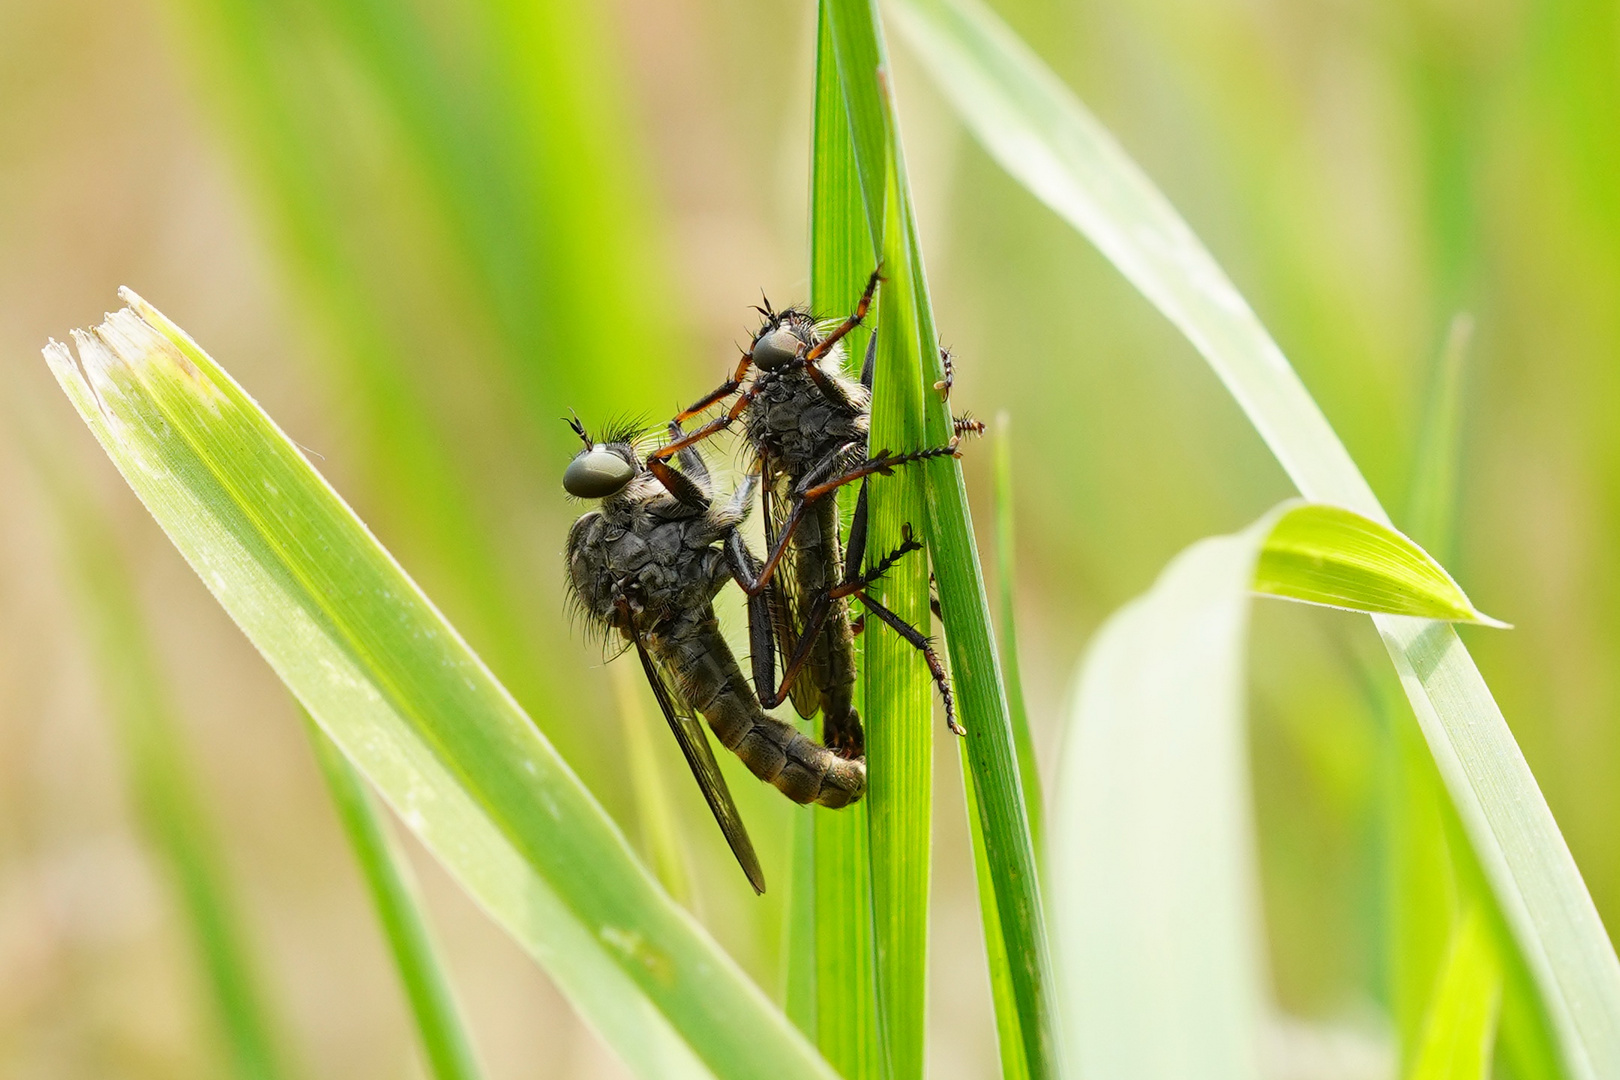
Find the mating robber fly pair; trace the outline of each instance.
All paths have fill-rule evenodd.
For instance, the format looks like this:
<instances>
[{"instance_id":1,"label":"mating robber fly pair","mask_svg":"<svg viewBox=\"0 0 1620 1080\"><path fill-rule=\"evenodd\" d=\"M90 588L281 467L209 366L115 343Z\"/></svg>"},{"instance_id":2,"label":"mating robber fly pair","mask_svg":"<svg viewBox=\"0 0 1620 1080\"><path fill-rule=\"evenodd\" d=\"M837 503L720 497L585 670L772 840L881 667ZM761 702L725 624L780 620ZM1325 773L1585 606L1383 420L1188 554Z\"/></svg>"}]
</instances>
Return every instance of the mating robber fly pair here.
<instances>
[{"instance_id":1,"label":"mating robber fly pair","mask_svg":"<svg viewBox=\"0 0 1620 1080\"><path fill-rule=\"evenodd\" d=\"M868 563L866 479L911 463L957 453L957 442L903 453L868 453L873 356L870 346L859 382L843 374L843 338L865 318L880 278L874 271L853 314L828 330L802 309L757 308L764 320L731 378L670 421L661 443L644 455L644 433L631 429L590 433L577 418L568 421L584 445L567 467L563 483L569 495L602 501L571 527L566 552L570 590L594 627L632 642L652 690L723 833L756 892L764 892L762 869L697 717L754 773L795 801L840 809L862 798L866 784L863 727L853 701L857 620L851 618L850 599L861 599L866 615L886 623L920 651L943 697L948 725L960 735L946 672L927 637L865 591L900 559L922 547L907 524L899 547ZM720 498L696 445L738 423L755 461L730 498ZM717 626L711 601L730 580L747 594L752 686ZM757 492L764 505L766 554L762 561L751 552L739 531ZM818 743L765 711L788 699L803 718L822 713L822 741ZM836 491L857 481L861 485L846 539L841 537ZM725 409L687 433L682 424L720 405ZM963 419L956 434L983 428ZM785 662L780 684L775 673L778 652Z\"/></svg>"}]
</instances>

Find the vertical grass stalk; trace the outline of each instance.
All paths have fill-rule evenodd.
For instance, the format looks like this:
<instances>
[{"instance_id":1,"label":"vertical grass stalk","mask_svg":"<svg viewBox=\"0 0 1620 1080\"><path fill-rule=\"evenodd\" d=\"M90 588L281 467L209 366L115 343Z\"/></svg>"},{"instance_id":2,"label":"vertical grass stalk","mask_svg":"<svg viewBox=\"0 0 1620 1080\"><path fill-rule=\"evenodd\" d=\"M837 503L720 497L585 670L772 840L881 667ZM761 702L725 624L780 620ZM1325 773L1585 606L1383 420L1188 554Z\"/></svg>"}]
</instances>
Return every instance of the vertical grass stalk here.
<instances>
[{"instance_id":1,"label":"vertical grass stalk","mask_svg":"<svg viewBox=\"0 0 1620 1080\"><path fill-rule=\"evenodd\" d=\"M1052 970L1040 894L1040 887L1009 712L990 623L989 606L959 464L949 458L925 466L929 552L937 580L951 666L962 719L968 731L964 744L976 786L979 820L998 908L998 915L1029 1076L1053 1076L1056 1056L1051 996ZM881 28L875 5L867 0L831 0L832 33L870 229L884 238L886 285L882 318L890 320L899 293L909 294L901 313L915 322L907 337L913 356L905 362L914 374L923 412L922 445L942 445L953 433L949 406L933 388L944 376L915 222ZM886 213L880 183L892 187L893 222ZM886 354L880 345L880 380Z\"/></svg>"},{"instance_id":2,"label":"vertical grass stalk","mask_svg":"<svg viewBox=\"0 0 1620 1080\"><path fill-rule=\"evenodd\" d=\"M813 918L796 920L787 931L795 939L805 935L813 944L814 1027L811 1032L825 1058L849 1080L883 1076L884 1068L878 1023L868 812L865 801L837 813L814 811L803 813L800 827L809 833L811 871L808 897L796 893L790 909L807 906ZM832 47L825 2L819 11L811 162L810 245L811 308L820 317L852 311L876 256L867 228L845 110ZM846 339L847 354L855 365L863 358L867 332L863 327ZM860 685L856 705L867 715Z\"/></svg>"},{"instance_id":3,"label":"vertical grass stalk","mask_svg":"<svg viewBox=\"0 0 1620 1080\"><path fill-rule=\"evenodd\" d=\"M1016 542L1010 416L1004 411L997 415L994 427L994 497L997 569L998 643L1014 745L1022 783L1031 838L1038 862L1044 850L1044 796L1021 680L1016 623Z\"/></svg>"}]
</instances>

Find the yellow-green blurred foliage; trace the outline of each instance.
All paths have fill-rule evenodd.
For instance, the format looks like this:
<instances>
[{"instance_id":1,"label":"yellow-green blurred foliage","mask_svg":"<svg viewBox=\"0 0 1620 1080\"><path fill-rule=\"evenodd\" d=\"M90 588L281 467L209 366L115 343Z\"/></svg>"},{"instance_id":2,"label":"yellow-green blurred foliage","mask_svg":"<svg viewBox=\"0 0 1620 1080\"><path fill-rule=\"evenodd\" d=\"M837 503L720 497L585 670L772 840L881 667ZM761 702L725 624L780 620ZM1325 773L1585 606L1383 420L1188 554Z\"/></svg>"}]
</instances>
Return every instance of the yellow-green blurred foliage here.
<instances>
[{"instance_id":1,"label":"yellow-green blurred foliage","mask_svg":"<svg viewBox=\"0 0 1620 1080\"><path fill-rule=\"evenodd\" d=\"M71 1077L204 1075L219 1060L184 918L142 836L38 456L59 456L97 495L133 568L144 616L294 1058L313 1075L396 1076L417 1067L395 980L290 702L84 435L37 355L46 338L94 321L127 283L187 327L303 445L496 670L633 837L639 835L611 679L564 611L559 548L573 513L557 482L573 438L557 417L669 412L723 377L762 286L775 301L804 298L812 4L777 0L413 0L0 1L0 348L7 377L0 449L0 1075ZM1442 555L1479 605L1518 629L1467 634L1609 923L1620 919L1619 665L1620 557L1620 14L1611 3L1005 0L996 7L1068 79L1182 210L1268 324L1387 505L1405 503L1427 385L1454 312L1472 312L1455 542ZM1243 525L1290 490L1278 467L1194 352L1087 246L972 146L901 51L896 75L941 331L958 356L955 405L1016 417L1021 640L1039 751L1049 761L1064 684L1090 630L1193 538ZM1377 795L1382 732L1359 662L1373 653L1365 619L1263 603L1253 655L1253 737L1273 965L1281 1002L1298 1015L1369 1025L1385 995ZM620 1074L541 974L429 866L426 887L474 1033L495 1077ZM995 1059L954 761L941 757L932 1055L936 1076L984 1075ZM703 917L768 989L778 982L780 895L748 896L673 762ZM744 778L739 793L772 880L786 883L789 807ZM989 456L972 449L966 464L988 543Z\"/></svg>"}]
</instances>

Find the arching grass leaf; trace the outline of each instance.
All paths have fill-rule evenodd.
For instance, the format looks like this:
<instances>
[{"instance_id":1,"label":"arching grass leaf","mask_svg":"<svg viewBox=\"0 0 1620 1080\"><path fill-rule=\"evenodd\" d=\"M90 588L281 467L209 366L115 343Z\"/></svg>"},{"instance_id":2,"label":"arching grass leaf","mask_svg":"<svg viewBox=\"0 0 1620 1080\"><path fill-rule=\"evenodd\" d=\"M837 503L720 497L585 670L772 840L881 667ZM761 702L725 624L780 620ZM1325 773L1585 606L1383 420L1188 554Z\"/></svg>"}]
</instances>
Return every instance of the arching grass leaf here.
<instances>
[{"instance_id":1,"label":"arching grass leaf","mask_svg":"<svg viewBox=\"0 0 1620 1080\"><path fill-rule=\"evenodd\" d=\"M257 404L179 328L127 290L128 305L92 332L76 332L77 357L53 341L45 356L72 403L140 498L203 581L320 726L471 895L544 966L589 1022L638 1074L651 1077L830 1077L831 1072L799 1033L635 860L619 830L475 654Z\"/></svg>"}]
</instances>

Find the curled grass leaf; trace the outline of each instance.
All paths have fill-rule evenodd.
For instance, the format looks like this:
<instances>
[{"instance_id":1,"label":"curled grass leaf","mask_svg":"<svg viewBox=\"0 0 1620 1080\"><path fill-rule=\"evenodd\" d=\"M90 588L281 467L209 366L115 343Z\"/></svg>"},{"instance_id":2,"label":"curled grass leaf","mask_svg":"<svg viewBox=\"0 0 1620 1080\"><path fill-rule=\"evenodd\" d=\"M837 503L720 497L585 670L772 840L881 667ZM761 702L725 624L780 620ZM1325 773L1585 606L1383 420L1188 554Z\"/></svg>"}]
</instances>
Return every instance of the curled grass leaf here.
<instances>
[{"instance_id":1,"label":"curled grass leaf","mask_svg":"<svg viewBox=\"0 0 1620 1080\"><path fill-rule=\"evenodd\" d=\"M1497 627L1507 626L1477 611L1448 572L1422 548L1393 528L1341 507L1324 504L1304 504L1284 512L1267 538L1255 573L1255 591L1290 600L1351 610L1413 616L1448 621L1472 622Z\"/></svg>"}]
</instances>

